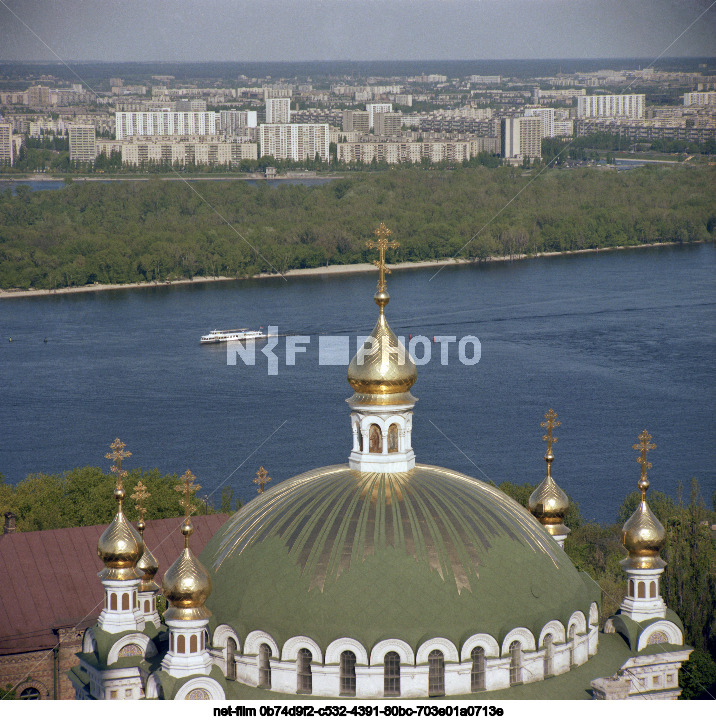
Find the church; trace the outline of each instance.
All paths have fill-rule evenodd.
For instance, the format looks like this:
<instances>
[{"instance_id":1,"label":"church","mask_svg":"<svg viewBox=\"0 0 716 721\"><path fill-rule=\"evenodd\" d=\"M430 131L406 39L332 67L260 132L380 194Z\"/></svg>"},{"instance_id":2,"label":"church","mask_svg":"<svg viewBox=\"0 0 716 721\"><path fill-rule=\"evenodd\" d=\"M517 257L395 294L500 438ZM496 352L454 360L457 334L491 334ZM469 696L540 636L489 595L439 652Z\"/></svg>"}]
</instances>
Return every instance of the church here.
<instances>
[{"instance_id":1,"label":"church","mask_svg":"<svg viewBox=\"0 0 716 721\"><path fill-rule=\"evenodd\" d=\"M625 588L620 610L600 628L601 588L586 574L577 570L563 550L568 498L552 477L554 430L559 424L552 409L545 415L546 477L530 498L529 511L491 485L455 471L419 462L411 440L417 367L388 325L385 252L396 244L382 223L369 247L379 249L376 326L347 368L350 387L346 464L318 468L285 480L244 506L221 527L197 558L191 549L194 478L189 471L182 477L184 549L164 574L161 589L154 580L158 564L143 539L143 520L134 528L124 515L124 444L115 440L110 457L115 461L117 514L98 541L105 604L96 625L86 630L77 664L69 673L77 699L296 699L304 698L409 699L445 697L465 699L672 699L679 696L678 671L692 650L683 644L683 625L659 594L665 531L646 503L648 452L654 447L646 430L639 437L641 502L623 529ZM162 618L157 601L162 593L168 604ZM133 494L141 514L142 488Z\"/></svg>"}]
</instances>

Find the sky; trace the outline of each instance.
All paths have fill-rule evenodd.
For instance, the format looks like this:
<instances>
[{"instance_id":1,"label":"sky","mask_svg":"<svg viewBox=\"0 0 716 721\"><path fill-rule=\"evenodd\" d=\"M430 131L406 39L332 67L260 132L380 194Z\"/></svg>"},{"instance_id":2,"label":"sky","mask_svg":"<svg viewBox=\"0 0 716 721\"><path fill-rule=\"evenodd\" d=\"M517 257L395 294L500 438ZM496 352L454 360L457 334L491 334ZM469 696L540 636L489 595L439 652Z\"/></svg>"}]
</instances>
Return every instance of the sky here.
<instances>
[{"instance_id":1,"label":"sky","mask_svg":"<svg viewBox=\"0 0 716 721\"><path fill-rule=\"evenodd\" d=\"M716 0L141 0L0 0L0 60L13 61L168 61L454 60L503 59L716 56ZM705 14L687 30L683 31L706 10Z\"/></svg>"}]
</instances>

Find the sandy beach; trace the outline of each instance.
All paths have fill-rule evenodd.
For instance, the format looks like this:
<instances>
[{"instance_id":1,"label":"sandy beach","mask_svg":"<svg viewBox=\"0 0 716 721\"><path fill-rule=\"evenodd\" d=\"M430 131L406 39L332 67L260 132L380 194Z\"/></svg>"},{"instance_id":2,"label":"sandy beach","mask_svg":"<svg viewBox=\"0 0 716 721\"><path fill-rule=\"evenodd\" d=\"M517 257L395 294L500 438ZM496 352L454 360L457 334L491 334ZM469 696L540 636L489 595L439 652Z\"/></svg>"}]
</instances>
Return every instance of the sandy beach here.
<instances>
[{"instance_id":1,"label":"sandy beach","mask_svg":"<svg viewBox=\"0 0 716 721\"><path fill-rule=\"evenodd\" d=\"M239 278L222 276L212 277L197 276L191 279L182 279L160 282L141 282L122 284L106 284L96 283L91 285L53 289L13 290L0 289L0 299L21 298L51 295L106 291L205 283L282 277L288 280L293 277L302 277L375 272L375 266L367 263L344 265L332 265L316 268L289 270L282 274L274 273L263 273L248 277ZM533 258L563 256L633 249L678 245L678 243L652 243L636 246L618 246L610 248L584 249L569 251L490 257L484 260L455 259L408 262L389 264L390 270L412 270L470 264L510 262Z\"/></svg>"}]
</instances>

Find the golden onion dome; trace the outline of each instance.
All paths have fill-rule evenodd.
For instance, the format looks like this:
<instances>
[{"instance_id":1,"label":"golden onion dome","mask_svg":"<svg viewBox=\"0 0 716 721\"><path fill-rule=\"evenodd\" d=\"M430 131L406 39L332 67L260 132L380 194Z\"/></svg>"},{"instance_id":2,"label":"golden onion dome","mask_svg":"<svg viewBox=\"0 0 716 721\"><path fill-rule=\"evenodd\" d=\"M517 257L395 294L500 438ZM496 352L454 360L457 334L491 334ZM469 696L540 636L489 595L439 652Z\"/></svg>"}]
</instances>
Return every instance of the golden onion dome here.
<instances>
[{"instance_id":1,"label":"golden onion dome","mask_svg":"<svg viewBox=\"0 0 716 721\"><path fill-rule=\"evenodd\" d=\"M144 545L139 534L127 520L122 509L122 501L124 497L124 492L123 488L116 488L114 494L118 502L118 510L112 522L102 534L98 542L97 551L105 567L99 574L100 578L107 580L133 580L141 577L141 573L134 568L144 552Z\"/></svg>"},{"instance_id":2,"label":"golden onion dome","mask_svg":"<svg viewBox=\"0 0 716 721\"><path fill-rule=\"evenodd\" d=\"M569 508L569 501L567 495L556 483L549 473L546 477L530 495L528 505L530 511L551 535L562 535L568 533L569 529L563 524L564 519Z\"/></svg>"},{"instance_id":3,"label":"golden onion dome","mask_svg":"<svg viewBox=\"0 0 716 721\"><path fill-rule=\"evenodd\" d=\"M647 477L647 469L651 468L651 463L647 461L647 453L655 449L656 445L650 442L652 437L645 429L639 436L640 443L633 446L634 450L642 451L636 461L641 465L641 476L637 485L641 493L641 500L636 510L623 526L622 531L622 542L630 555L621 562L624 567L636 569L649 569L662 568L667 564L660 558L659 553L666 540L666 534L663 526L649 508L646 499L646 492L650 486Z\"/></svg>"},{"instance_id":4,"label":"golden onion dome","mask_svg":"<svg viewBox=\"0 0 716 721\"><path fill-rule=\"evenodd\" d=\"M137 570L142 574L142 580L139 587L139 591L155 591L160 588L153 580L158 570L158 561L152 553L144 543L144 550L142 555L136 565ZM143 542L144 542L144 531L146 526L145 521L141 520L136 524L140 534Z\"/></svg>"},{"instance_id":5,"label":"golden onion dome","mask_svg":"<svg viewBox=\"0 0 716 721\"><path fill-rule=\"evenodd\" d=\"M168 603L168 607L164 615L165 619L174 620L199 620L209 618L212 613L203 605L211 592L212 584L207 570L194 555L189 547L189 537L193 531L193 525L187 520L182 527L182 533L185 537L185 547L180 555L164 574L162 585L164 595Z\"/></svg>"},{"instance_id":6,"label":"golden onion dome","mask_svg":"<svg viewBox=\"0 0 716 721\"><path fill-rule=\"evenodd\" d=\"M375 293L374 299L380 310L379 318L373 330L361 348L351 361L347 373L348 381L356 393L351 400L368 403L388 405L416 399L408 392L417 379L417 370L415 364L407 351L397 338L386 320L384 309L391 298L386 290Z\"/></svg>"}]
</instances>

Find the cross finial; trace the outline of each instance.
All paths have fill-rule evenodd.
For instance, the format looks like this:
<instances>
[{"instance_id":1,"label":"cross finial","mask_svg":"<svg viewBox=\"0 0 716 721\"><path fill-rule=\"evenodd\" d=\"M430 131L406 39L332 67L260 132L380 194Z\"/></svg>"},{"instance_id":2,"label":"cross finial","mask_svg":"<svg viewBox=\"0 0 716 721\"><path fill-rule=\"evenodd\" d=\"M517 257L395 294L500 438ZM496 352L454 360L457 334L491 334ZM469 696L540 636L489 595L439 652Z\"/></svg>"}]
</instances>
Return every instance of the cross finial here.
<instances>
[{"instance_id":1,"label":"cross finial","mask_svg":"<svg viewBox=\"0 0 716 721\"><path fill-rule=\"evenodd\" d=\"M143 532L145 526L144 521L144 517L147 512L144 502L150 497L150 493L147 490L147 488L140 479L135 487L134 492L130 497L135 501L135 508L138 513L138 527L140 527L140 532Z\"/></svg>"},{"instance_id":2,"label":"cross finial","mask_svg":"<svg viewBox=\"0 0 716 721\"><path fill-rule=\"evenodd\" d=\"M189 518L197 508L192 502L192 495L200 490L201 486L192 482L197 478L191 471L187 469L180 479L180 483L175 488L176 491L184 495L180 502L180 504L184 510L187 523Z\"/></svg>"},{"instance_id":3,"label":"cross finial","mask_svg":"<svg viewBox=\"0 0 716 721\"><path fill-rule=\"evenodd\" d=\"M392 233L381 221L380 225L374 232L377 238L376 242L372 240L366 242L367 249L379 249L379 260L374 260L371 262L379 268L378 292L384 292L387 288L385 277L386 274L390 274L390 269L386 267L385 258L385 253L387 249L394 249L400 247L399 241L390 241L389 238Z\"/></svg>"},{"instance_id":4,"label":"cross finial","mask_svg":"<svg viewBox=\"0 0 716 721\"><path fill-rule=\"evenodd\" d=\"M641 466L641 477L638 486L640 488L642 496L642 501L645 501L645 495L649 485L647 478L647 470L651 468L652 464L647 461L647 453L656 448L656 444L650 443L652 437L645 429L638 437L639 443L633 445L633 449L642 451L636 460Z\"/></svg>"},{"instance_id":5,"label":"cross finial","mask_svg":"<svg viewBox=\"0 0 716 721\"><path fill-rule=\"evenodd\" d=\"M544 416L545 420L539 424L548 431L543 437L543 441L547 441L547 456L552 456L552 445L557 442L558 438L553 436L553 430L561 425L561 422L557 420L557 413L551 408Z\"/></svg>"},{"instance_id":6,"label":"cross finial","mask_svg":"<svg viewBox=\"0 0 716 721\"><path fill-rule=\"evenodd\" d=\"M131 452L125 451L126 444L122 442L118 437L110 446L112 452L105 454L105 458L115 461L109 470L115 474L117 479L116 484L116 491L123 491L124 481L128 474L126 470L122 470L122 460L132 456Z\"/></svg>"},{"instance_id":7,"label":"cross finial","mask_svg":"<svg viewBox=\"0 0 716 721\"><path fill-rule=\"evenodd\" d=\"M257 493L260 494L264 492L265 485L266 485L272 480L265 468L261 466L253 480L254 483L257 484Z\"/></svg>"}]
</instances>

